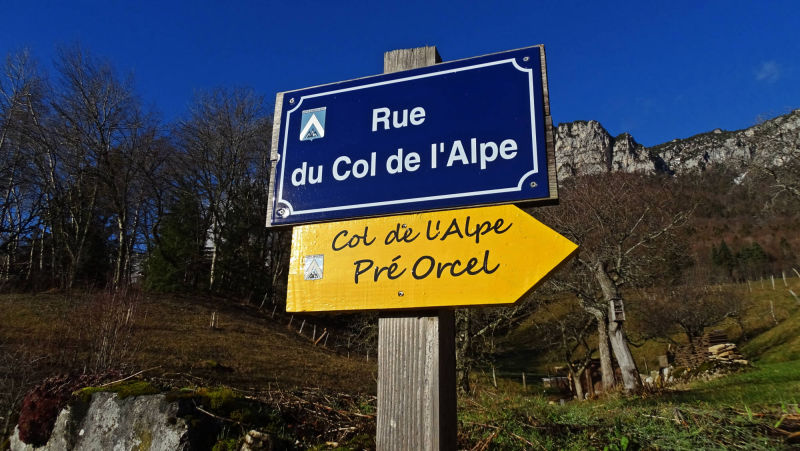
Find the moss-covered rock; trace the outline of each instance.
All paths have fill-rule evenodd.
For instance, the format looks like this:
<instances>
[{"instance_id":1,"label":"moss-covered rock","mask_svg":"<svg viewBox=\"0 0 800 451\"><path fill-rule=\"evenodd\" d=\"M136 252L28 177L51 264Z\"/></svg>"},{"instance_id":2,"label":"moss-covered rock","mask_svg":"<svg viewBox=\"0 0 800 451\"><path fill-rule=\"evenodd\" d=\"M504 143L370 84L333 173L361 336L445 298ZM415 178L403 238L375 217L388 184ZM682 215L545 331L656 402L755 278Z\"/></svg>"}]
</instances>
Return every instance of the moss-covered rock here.
<instances>
[{"instance_id":1,"label":"moss-covered rock","mask_svg":"<svg viewBox=\"0 0 800 451\"><path fill-rule=\"evenodd\" d=\"M82 402L88 402L92 395L96 393L103 392L113 393L117 394L118 399L124 399L130 397L156 394L161 391L148 382L144 381L127 381L105 386L86 387L74 392L74 396Z\"/></svg>"}]
</instances>

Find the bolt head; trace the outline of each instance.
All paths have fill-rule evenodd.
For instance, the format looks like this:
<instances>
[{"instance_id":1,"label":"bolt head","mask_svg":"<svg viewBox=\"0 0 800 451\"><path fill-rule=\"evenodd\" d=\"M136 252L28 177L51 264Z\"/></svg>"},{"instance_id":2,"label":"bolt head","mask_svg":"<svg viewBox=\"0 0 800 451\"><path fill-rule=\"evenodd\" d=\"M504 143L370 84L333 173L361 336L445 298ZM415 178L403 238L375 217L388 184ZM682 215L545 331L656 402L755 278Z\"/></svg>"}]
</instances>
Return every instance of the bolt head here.
<instances>
[{"instance_id":1,"label":"bolt head","mask_svg":"<svg viewBox=\"0 0 800 451\"><path fill-rule=\"evenodd\" d=\"M404 296L404 292L402 291L398 291L398 296L400 297Z\"/></svg>"},{"instance_id":2,"label":"bolt head","mask_svg":"<svg viewBox=\"0 0 800 451\"><path fill-rule=\"evenodd\" d=\"M531 182L530 185L531 188L536 188L538 186L537 182Z\"/></svg>"}]
</instances>

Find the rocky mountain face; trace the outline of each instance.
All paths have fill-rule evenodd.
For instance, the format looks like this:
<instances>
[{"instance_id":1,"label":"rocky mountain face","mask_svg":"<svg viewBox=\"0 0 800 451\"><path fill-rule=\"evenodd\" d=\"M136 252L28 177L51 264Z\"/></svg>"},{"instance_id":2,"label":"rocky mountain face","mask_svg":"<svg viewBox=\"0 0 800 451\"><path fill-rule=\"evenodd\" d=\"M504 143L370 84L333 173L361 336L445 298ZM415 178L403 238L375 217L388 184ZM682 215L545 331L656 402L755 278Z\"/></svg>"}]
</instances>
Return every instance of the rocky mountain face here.
<instances>
[{"instance_id":1,"label":"rocky mountain face","mask_svg":"<svg viewBox=\"0 0 800 451\"><path fill-rule=\"evenodd\" d=\"M648 148L636 142L627 132L613 138L597 121L581 121L559 124L556 131L555 146L559 180L576 175L616 171L630 172L680 174L702 171L715 165L722 164L745 173L749 165L756 164L772 167L781 166L793 159L800 158L800 109L740 131L725 131L718 129L688 138L672 141Z\"/></svg>"}]
</instances>

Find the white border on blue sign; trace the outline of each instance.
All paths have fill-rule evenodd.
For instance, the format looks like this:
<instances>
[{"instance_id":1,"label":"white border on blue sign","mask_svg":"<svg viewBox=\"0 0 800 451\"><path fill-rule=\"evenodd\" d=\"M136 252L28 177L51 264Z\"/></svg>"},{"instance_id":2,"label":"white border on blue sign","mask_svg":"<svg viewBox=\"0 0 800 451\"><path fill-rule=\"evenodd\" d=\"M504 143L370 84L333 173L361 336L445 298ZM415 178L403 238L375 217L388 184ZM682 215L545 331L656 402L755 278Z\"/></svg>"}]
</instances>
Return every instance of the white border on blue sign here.
<instances>
[{"instance_id":1,"label":"white border on blue sign","mask_svg":"<svg viewBox=\"0 0 800 451\"><path fill-rule=\"evenodd\" d=\"M538 167L536 131L536 120L533 84L533 70L522 67L517 63L515 58L456 68L397 79L379 82L302 96L295 107L287 112L286 116L283 147L281 158L281 172L276 205L281 205L288 209L288 214L292 216L350 209L373 207L418 202L446 199L521 191L524 181L530 176L538 173ZM318 97L408 81L459 72L508 63L512 64L517 70L528 73L532 143L533 147L533 170L526 172L519 180L517 185L511 187L469 192L374 202L295 211L290 203L282 198L286 157L289 134L290 115L302 106L303 100Z\"/></svg>"}]
</instances>

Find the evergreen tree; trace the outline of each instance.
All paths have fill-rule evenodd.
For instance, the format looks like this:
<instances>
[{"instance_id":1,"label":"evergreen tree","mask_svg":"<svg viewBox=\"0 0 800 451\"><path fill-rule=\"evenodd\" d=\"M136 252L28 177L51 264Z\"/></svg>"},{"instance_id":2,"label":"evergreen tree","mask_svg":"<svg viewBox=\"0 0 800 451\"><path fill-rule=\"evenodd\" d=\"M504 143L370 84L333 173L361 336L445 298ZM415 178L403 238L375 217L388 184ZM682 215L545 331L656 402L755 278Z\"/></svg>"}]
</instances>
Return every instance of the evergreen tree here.
<instances>
[{"instance_id":1,"label":"evergreen tree","mask_svg":"<svg viewBox=\"0 0 800 451\"><path fill-rule=\"evenodd\" d=\"M727 277L732 277L733 271L737 264L736 259L733 253L728 246L726 242L722 240L717 248L717 246L712 247L712 262L714 266L722 269Z\"/></svg>"},{"instance_id":2,"label":"evergreen tree","mask_svg":"<svg viewBox=\"0 0 800 451\"><path fill-rule=\"evenodd\" d=\"M753 242L751 245L743 247L736 255L736 260L742 277L753 278L764 275L769 269L771 258L757 242Z\"/></svg>"},{"instance_id":3,"label":"evergreen tree","mask_svg":"<svg viewBox=\"0 0 800 451\"><path fill-rule=\"evenodd\" d=\"M177 291L186 288L203 288L197 285L204 284L205 278L198 277L207 273L207 264L203 255L203 241L206 228L203 223L202 218L197 200L189 194L184 193L175 202L169 212L165 214L156 235L156 246L147 260L144 283L146 289L165 292Z\"/></svg>"}]
</instances>

